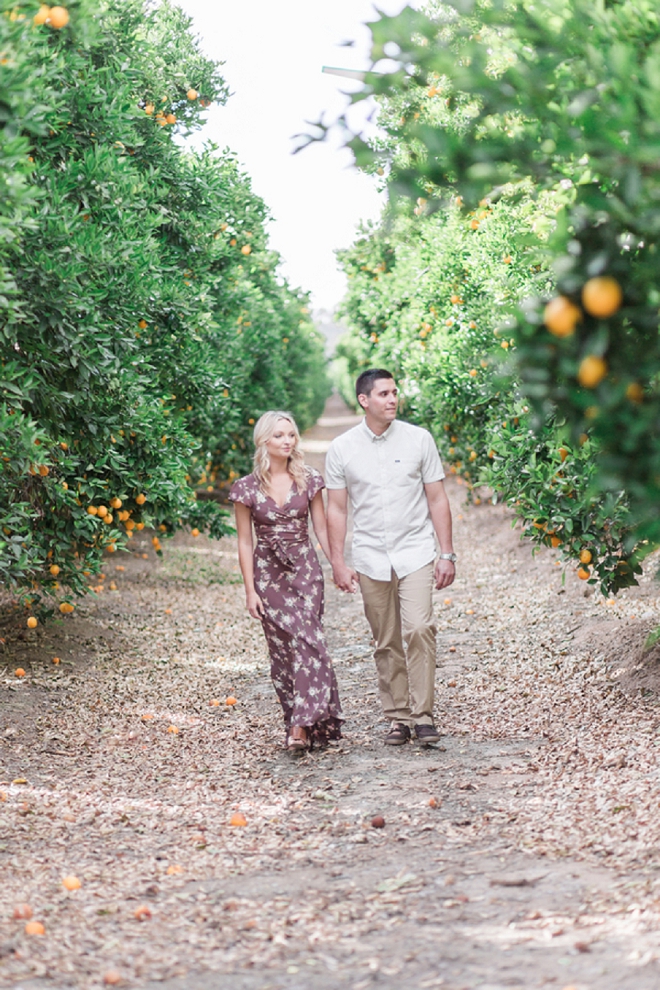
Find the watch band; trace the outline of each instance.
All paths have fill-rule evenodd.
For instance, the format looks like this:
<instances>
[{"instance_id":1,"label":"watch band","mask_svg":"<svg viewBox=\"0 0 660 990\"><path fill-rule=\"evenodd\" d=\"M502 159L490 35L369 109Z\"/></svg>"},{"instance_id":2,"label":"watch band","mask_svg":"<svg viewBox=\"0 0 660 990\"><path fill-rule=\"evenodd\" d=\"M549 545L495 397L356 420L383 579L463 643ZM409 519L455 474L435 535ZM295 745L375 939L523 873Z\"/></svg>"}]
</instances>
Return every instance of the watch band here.
<instances>
[{"instance_id":1,"label":"watch band","mask_svg":"<svg viewBox=\"0 0 660 990\"><path fill-rule=\"evenodd\" d=\"M458 559L456 554L452 552L452 553L439 553L439 559L449 560L454 564Z\"/></svg>"}]
</instances>

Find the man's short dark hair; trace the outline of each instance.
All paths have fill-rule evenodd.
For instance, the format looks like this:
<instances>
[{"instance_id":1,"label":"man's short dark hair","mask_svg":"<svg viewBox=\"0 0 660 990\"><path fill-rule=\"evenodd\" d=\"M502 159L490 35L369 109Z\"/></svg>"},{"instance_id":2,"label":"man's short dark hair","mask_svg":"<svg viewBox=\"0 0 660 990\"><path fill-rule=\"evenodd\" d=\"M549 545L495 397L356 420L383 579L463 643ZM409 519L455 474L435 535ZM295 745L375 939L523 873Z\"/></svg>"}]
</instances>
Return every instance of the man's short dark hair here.
<instances>
[{"instance_id":1,"label":"man's short dark hair","mask_svg":"<svg viewBox=\"0 0 660 990\"><path fill-rule=\"evenodd\" d=\"M369 396L376 381L382 379L394 379L390 371L381 368L379 369L367 369L360 374L356 381L356 399L362 394Z\"/></svg>"}]
</instances>

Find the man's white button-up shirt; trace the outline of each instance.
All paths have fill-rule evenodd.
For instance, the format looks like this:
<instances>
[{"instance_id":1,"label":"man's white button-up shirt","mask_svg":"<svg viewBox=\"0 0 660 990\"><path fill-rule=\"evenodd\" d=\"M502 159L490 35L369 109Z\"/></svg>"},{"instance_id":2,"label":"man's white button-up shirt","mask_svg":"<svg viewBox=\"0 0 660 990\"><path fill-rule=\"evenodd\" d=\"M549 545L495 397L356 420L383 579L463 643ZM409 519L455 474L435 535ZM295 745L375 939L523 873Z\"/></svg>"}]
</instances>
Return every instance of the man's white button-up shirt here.
<instances>
[{"instance_id":1,"label":"man's white button-up shirt","mask_svg":"<svg viewBox=\"0 0 660 990\"><path fill-rule=\"evenodd\" d=\"M395 419L381 436L374 435L364 421L334 439L326 455L326 485L328 489L347 489L353 509L353 567L374 580L390 581L392 569L400 579L429 563L435 557L435 538L424 485L445 478L438 451L430 433L424 429Z\"/></svg>"}]
</instances>

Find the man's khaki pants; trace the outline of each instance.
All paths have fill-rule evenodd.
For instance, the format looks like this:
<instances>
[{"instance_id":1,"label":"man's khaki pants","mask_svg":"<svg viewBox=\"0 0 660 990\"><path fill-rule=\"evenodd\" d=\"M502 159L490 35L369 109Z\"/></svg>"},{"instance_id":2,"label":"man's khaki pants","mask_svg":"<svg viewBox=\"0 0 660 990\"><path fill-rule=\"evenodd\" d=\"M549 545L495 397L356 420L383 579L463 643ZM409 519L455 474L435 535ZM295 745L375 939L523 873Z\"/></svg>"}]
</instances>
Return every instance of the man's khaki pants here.
<instances>
[{"instance_id":1,"label":"man's khaki pants","mask_svg":"<svg viewBox=\"0 0 660 990\"><path fill-rule=\"evenodd\" d=\"M393 572L390 581L377 581L363 574L359 575L365 613L371 628L376 645L374 657L377 668L380 696L386 718L409 725L433 723L433 714L436 650L436 629L433 617L432 600L434 569L432 562L400 579Z\"/></svg>"}]
</instances>

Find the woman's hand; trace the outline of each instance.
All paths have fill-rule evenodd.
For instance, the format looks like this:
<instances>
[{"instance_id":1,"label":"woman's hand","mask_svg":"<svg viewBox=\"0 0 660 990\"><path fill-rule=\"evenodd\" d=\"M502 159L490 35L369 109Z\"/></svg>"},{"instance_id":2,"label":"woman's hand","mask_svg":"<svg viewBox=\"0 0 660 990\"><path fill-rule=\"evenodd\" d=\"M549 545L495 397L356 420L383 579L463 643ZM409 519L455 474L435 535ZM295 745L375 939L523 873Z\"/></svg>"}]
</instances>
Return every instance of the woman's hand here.
<instances>
[{"instance_id":1,"label":"woman's hand","mask_svg":"<svg viewBox=\"0 0 660 990\"><path fill-rule=\"evenodd\" d=\"M254 590L246 593L246 606L249 613L254 619L261 619L264 615L264 608L261 599Z\"/></svg>"}]
</instances>

